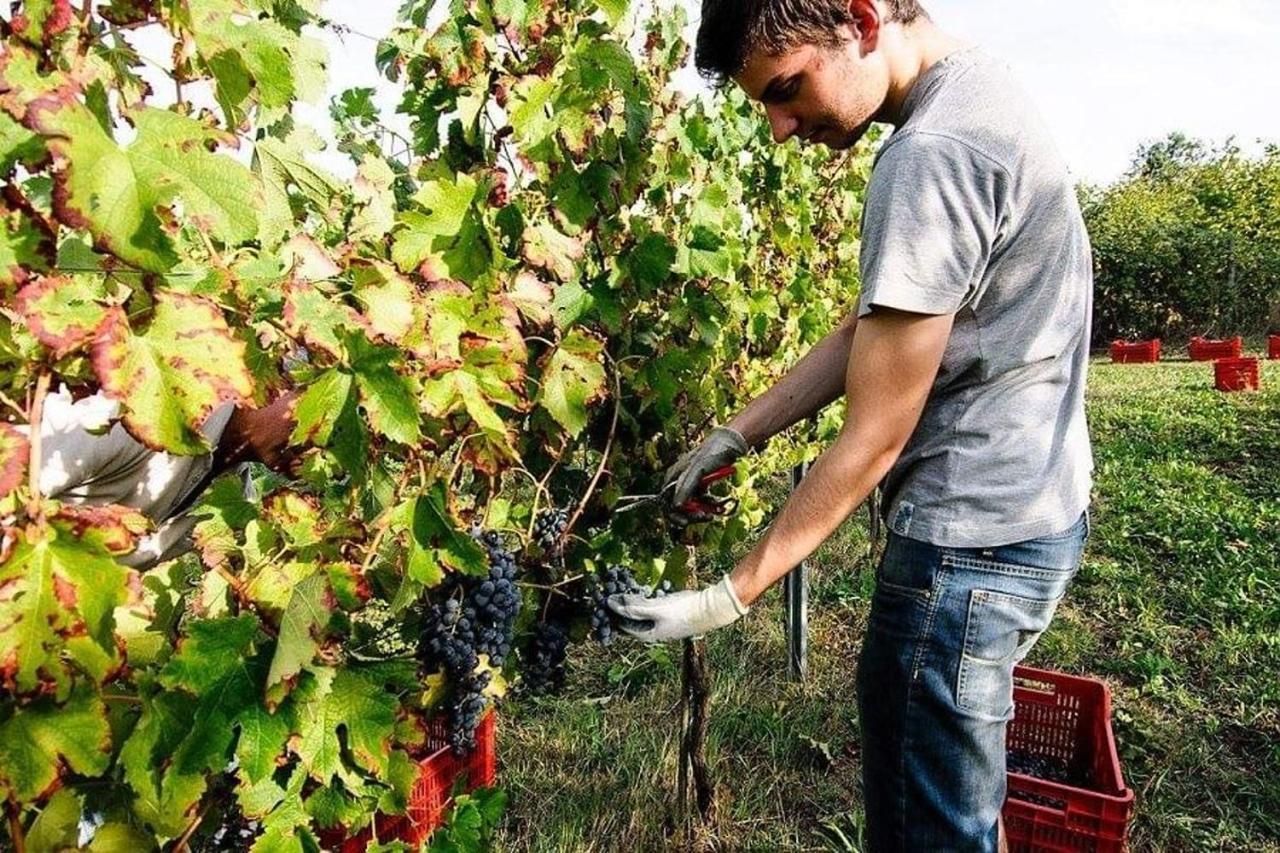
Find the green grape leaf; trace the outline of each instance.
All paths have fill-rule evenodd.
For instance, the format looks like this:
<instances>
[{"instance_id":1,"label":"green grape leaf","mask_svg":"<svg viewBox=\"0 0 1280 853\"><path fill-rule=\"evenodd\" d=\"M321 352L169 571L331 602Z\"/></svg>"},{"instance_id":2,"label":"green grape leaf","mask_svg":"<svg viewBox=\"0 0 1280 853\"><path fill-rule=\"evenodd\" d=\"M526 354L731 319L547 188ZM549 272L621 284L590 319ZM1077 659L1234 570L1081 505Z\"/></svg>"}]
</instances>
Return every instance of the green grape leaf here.
<instances>
[{"instance_id":1,"label":"green grape leaf","mask_svg":"<svg viewBox=\"0 0 1280 853\"><path fill-rule=\"evenodd\" d=\"M192 514L200 519L196 524L193 534L195 542L205 565L211 567L222 566L237 549L237 535L252 520L258 517L258 510L255 504L245 498L243 484L238 476L229 475L218 478L202 495Z\"/></svg>"},{"instance_id":2,"label":"green grape leaf","mask_svg":"<svg viewBox=\"0 0 1280 853\"><path fill-rule=\"evenodd\" d=\"M252 398L253 382L245 363L245 344L231 333L218 307L200 298L161 290L155 294L155 310L145 334L134 334L121 307L108 309L92 349L92 364L106 394L122 403L124 422L132 435L150 448L182 454L208 453L209 447L199 428L218 405L228 401L240 402Z\"/></svg>"},{"instance_id":3,"label":"green grape leaf","mask_svg":"<svg viewBox=\"0 0 1280 853\"><path fill-rule=\"evenodd\" d=\"M0 178L8 177L19 163L33 172L48 155L43 140L36 134L24 127L6 112L0 109Z\"/></svg>"},{"instance_id":4,"label":"green grape leaf","mask_svg":"<svg viewBox=\"0 0 1280 853\"><path fill-rule=\"evenodd\" d=\"M71 694L64 705L44 696L29 705L17 709L0 727L0 791L18 802L33 802L47 792L63 774L65 768L91 777L104 773L109 767L111 736L103 701L87 686L79 686Z\"/></svg>"},{"instance_id":5,"label":"green grape leaf","mask_svg":"<svg viewBox=\"0 0 1280 853\"><path fill-rule=\"evenodd\" d=\"M465 273L475 268L479 233L470 214L481 185L468 174L459 174L455 180L444 179L427 181L413 198L421 209L408 211L401 216L392 246L392 258L401 271L410 272L425 264L449 274L438 273L435 277L471 278Z\"/></svg>"},{"instance_id":6,"label":"green grape leaf","mask_svg":"<svg viewBox=\"0 0 1280 853\"><path fill-rule=\"evenodd\" d=\"M297 713L299 730L291 745L309 776L326 785L334 778L351 779L343 761L343 743L339 738L340 730L345 736L345 746L358 766L380 778L384 774L399 703L394 695L387 691L374 672L353 665L339 670L315 667L308 670L310 676L301 680L293 695L293 703Z\"/></svg>"},{"instance_id":7,"label":"green grape leaf","mask_svg":"<svg viewBox=\"0 0 1280 853\"><path fill-rule=\"evenodd\" d=\"M483 547L458 527L448 511L448 504L443 483L436 483L413 502L410 532L412 546L419 549L441 569L479 577L485 576L488 571L487 557Z\"/></svg>"},{"instance_id":8,"label":"green grape leaf","mask_svg":"<svg viewBox=\"0 0 1280 853\"><path fill-rule=\"evenodd\" d=\"M26 473L29 456L29 445L27 437L11 424L0 421L0 501L21 486Z\"/></svg>"},{"instance_id":9,"label":"green grape leaf","mask_svg":"<svg viewBox=\"0 0 1280 853\"><path fill-rule=\"evenodd\" d=\"M667 238L658 234L648 234L626 255L625 265L628 272L641 294L648 295L665 283L670 276L676 255L675 248Z\"/></svg>"},{"instance_id":10,"label":"green grape leaf","mask_svg":"<svg viewBox=\"0 0 1280 853\"><path fill-rule=\"evenodd\" d=\"M284 319L290 332L300 337L309 345L338 358L346 358L346 347L344 338L349 331L356 329L368 330L368 323L355 309L341 301L339 297L329 295L320 285L293 280L286 287Z\"/></svg>"},{"instance_id":11,"label":"green grape leaf","mask_svg":"<svg viewBox=\"0 0 1280 853\"><path fill-rule=\"evenodd\" d=\"M276 770L284 749L284 744L289 735L289 723L284 712L272 713L264 707L253 707L247 709L238 716L239 737L236 746L236 754L239 764L239 775L251 784L256 784L267 778Z\"/></svg>"},{"instance_id":12,"label":"green grape leaf","mask_svg":"<svg viewBox=\"0 0 1280 853\"><path fill-rule=\"evenodd\" d=\"M309 385L297 404L295 412L296 425L291 437L291 442L296 445L307 444L323 447L328 445L335 426L344 409L352 387L352 374L334 368L325 371Z\"/></svg>"},{"instance_id":13,"label":"green grape leaf","mask_svg":"<svg viewBox=\"0 0 1280 853\"><path fill-rule=\"evenodd\" d=\"M597 0L597 4L605 16L606 20L611 28L617 27L627 12L629 5L629 0Z\"/></svg>"},{"instance_id":14,"label":"green grape leaf","mask_svg":"<svg viewBox=\"0 0 1280 853\"><path fill-rule=\"evenodd\" d=\"M325 577L320 574L313 574L294 586L281 621L277 642L266 682L267 707L272 710L280 704L304 667L310 664L314 658L334 608L334 602Z\"/></svg>"},{"instance_id":15,"label":"green grape leaf","mask_svg":"<svg viewBox=\"0 0 1280 853\"><path fill-rule=\"evenodd\" d=\"M114 635L113 610L126 600L126 572L101 545L75 538L70 531L53 527L21 537L0 568L0 674L25 692L52 682L62 697L70 686L72 661L98 671L104 658L114 660L117 653ZM67 641L82 636L88 645L81 648L66 648ZM64 658L64 649L72 653Z\"/></svg>"},{"instance_id":16,"label":"green grape leaf","mask_svg":"<svg viewBox=\"0 0 1280 853\"><path fill-rule=\"evenodd\" d=\"M106 312L102 304L106 295L101 277L81 274L71 276L56 276L42 277L24 287L17 295L17 307L31 333L59 359L79 348L90 340Z\"/></svg>"},{"instance_id":17,"label":"green grape leaf","mask_svg":"<svg viewBox=\"0 0 1280 853\"><path fill-rule=\"evenodd\" d=\"M206 790L207 774L223 771L242 720L260 721L263 710L261 695L267 667L265 655L254 648L259 624L252 615L244 614L239 617L188 621L175 653L158 674L158 682L169 690L145 701L142 718L120 754L127 781L139 796L134 808L166 836L177 834L189 822L188 811Z\"/></svg>"},{"instance_id":18,"label":"green grape leaf","mask_svg":"<svg viewBox=\"0 0 1280 853\"><path fill-rule=\"evenodd\" d=\"M477 377L467 370L459 369L447 372L437 378L424 383L421 399L425 411L434 418L442 419L459 410L465 412L476 426L481 428L488 450L484 457L516 459L514 447L515 433L494 407ZM467 442L464 452L474 451L481 442L474 440ZM496 473L492 464L485 463L480 469L486 473Z\"/></svg>"},{"instance_id":19,"label":"green grape leaf","mask_svg":"<svg viewBox=\"0 0 1280 853\"><path fill-rule=\"evenodd\" d=\"M138 136L127 148L120 148L88 108L61 90L30 103L24 124L43 135L56 163L54 209L62 222L89 230L102 248L143 269L164 273L179 261L160 211L180 200L185 218L192 225L229 246L256 238L262 195L250 172L230 157L208 151L205 144L234 142L234 138L194 119L161 109L143 108L133 116Z\"/></svg>"},{"instance_id":20,"label":"green grape leaf","mask_svg":"<svg viewBox=\"0 0 1280 853\"><path fill-rule=\"evenodd\" d=\"M11 211L4 201L0 201L0 221L5 226L0 238L0 287L27 283L32 273L47 272L55 262L55 237L41 218L28 207L16 206Z\"/></svg>"},{"instance_id":21,"label":"green grape leaf","mask_svg":"<svg viewBox=\"0 0 1280 853\"><path fill-rule=\"evenodd\" d=\"M63 788L55 793L40 811L39 815L25 834L27 848L34 851L54 851L75 850L79 848L79 827L82 806L79 798L71 789Z\"/></svg>"},{"instance_id":22,"label":"green grape leaf","mask_svg":"<svg viewBox=\"0 0 1280 853\"><path fill-rule=\"evenodd\" d=\"M362 404L368 413L370 424L374 430L397 442L410 445L416 444L421 440L420 419L413 391L406 380L385 361L394 355L394 350L370 348L353 366Z\"/></svg>"},{"instance_id":23,"label":"green grape leaf","mask_svg":"<svg viewBox=\"0 0 1280 853\"><path fill-rule=\"evenodd\" d=\"M275 115L287 108L296 97L310 98L323 89L325 51L312 40L302 38L278 22L257 15L238 0L188 0L185 6L189 12L196 50L215 80L215 97L225 112L229 126L240 126L249 106L256 102Z\"/></svg>"},{"instance_id":24,"label":"green grape leaf","mask_svg":"<svg viewBox=\"0 0 1280 853\"><path fill-rule=\"evenodd\" d=\"M577 436L586 425L588 417L588 407L605 397L605 372L600 360L604 347L598 340L578 329L567 335L545 361L542 378L542 386L538 401L571 436Z\"/></svg>"},{"instance_id":25,"label":"green grape leaf","mask_svg":"<svg viewBox=\"0 0 1280 853\"><path fill-rule=\"evenodd\" d=\"M260 240L263 246L273 248L281 243L294 224L296 216L290 196L291 188L315 210L324 213L328 211L332 198L340 191L340 185L336 179L308 160L307 154L320 148L320 143L313 133L296 130L283 140L268 136L258 141L254 149L254 168L262 183L264 196L264 206L261 218Z\"/></svg>"}]
</instances>

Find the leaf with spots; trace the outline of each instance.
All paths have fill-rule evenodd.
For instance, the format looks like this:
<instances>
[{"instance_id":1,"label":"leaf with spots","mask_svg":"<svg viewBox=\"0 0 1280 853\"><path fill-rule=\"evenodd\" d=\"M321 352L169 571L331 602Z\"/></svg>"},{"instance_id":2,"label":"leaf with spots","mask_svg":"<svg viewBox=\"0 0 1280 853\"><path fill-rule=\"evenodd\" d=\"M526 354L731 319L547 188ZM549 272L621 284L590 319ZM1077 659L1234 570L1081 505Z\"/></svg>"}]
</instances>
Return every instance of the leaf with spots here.
<instances>
[{"instance_id":1,"label":"leaf with spots","mask_svg":"<svg viewBox=\"0 0 1280 853\"><path fill-rule=\"evenodd\" d=\"M281 620L277 641L266 683L267 708L274 709L287 696L302 669L312 663L334 608L333 598L324 575L314 574L295 585Z\"/></svg>"},{"instance_id":2,"label":"leaf with spots","mask_svg":"<svg viewBox=\"0 0 1280 853\"><path fill-rule=\"evenodd\" d=\"M92 364L106 394L122 403L124 423L133 436L149 447L181 454L199 454L210 448L199 428L218 405L229 401L240 402L252 398L253 383L245 361L245 344L231 333L218 307L201 298L159 290L154 311L146 331L140 335L131 328L121 307L108 309L92 347Z\"/></svg>"},{"instance_id":3,"label":"leaf with spots","mask_svg":"<svg viewBox=\"0 0 1280 853\"><path fill-rule=\"evenodd\" d=\"M586 426L589 407L605 395L605 372L600 360L604 348L600 341L584 332L575 330L565 337L546 361L542 377L542 388L538 401L569 434L575 436Z\"/></svg>"},{"instance_id":4,"label":"leaf with spots","mask_svg":"<svg viewBox=\"0 0 1280 853\"><path fill-rule=\"evenodd\" d=\"M11 424L0 422L0 499L5 498L22 484L26 474L29 455L29 444L26 436Z\"/></svg>"},{"instance_id":5,"label":"leaf with spots","mask_svg":"<svg viewBox=\"0 0 1280 853\"><path fill-rule=\"evenodd\" d=\"M78 539L71 528L57 525L41 529L33 526L22 534L6 560L0 566L0 680L25 693L50 686L60 696L66 696L78 668L101 677L118 656L114 633L114 609L127 601L127 571L93 537Z\"/></svg>"},{"instance_id":6,"label":"leaf with spots","mask_svg":"<svg viewBox=\"0 0 1280 853\"><path fill-rule=\"evenodd\" d=\"M32 334L58 359L78 349L90 341L106 312L104 305L106 295L101 276L75 275L42 277L28 284L17 294L17 307Z\"/></svg>"},{"instance_id":7,"label":"leaf with spots","mask_svg":"<svg viewBox=\"0 0 1280 853\"><path fill-rule=\"evenodd\" d=\"M71 227L88 229L98 246L143 269L163 273L178 263L169 217L179 203L186 222L226 246L237 245L256 237L262 192L247 169L228 156L209 151L206 146L233 142L235 138L199 121L166 110L143 108L134 115L137 136L128 147L120 147L86 106L62 89L31 102L23 123L43 136L54 161L54 210L59 220Z\"/></svg>"},{"instance_id":8,"label":"leaf with spots","mask_svg":"<svg viewBox=\"0 0 1280 853\"><path fill-rule=\"evenodd\" d=\"M24 707L18 708L0 727L0 791L19 803L31 803L50 791L58 780L68 771L93 777L105 772L110 762L111 735L104 704L90 687L82 685L73 690L64 705L49 697L43 697Z\"/></svg>"}]
</instances>

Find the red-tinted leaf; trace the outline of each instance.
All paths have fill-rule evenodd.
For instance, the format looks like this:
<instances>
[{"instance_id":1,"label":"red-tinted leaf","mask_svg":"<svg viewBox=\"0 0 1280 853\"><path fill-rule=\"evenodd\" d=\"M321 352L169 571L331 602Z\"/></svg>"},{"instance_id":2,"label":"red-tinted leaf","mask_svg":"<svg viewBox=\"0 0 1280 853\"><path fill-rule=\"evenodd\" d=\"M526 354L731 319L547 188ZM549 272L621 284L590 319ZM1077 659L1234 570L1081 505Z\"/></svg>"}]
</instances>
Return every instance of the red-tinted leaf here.
<instances>
[{"instance_id":1,"label":"red-tinted leaf","mask_svg":"<svg viewBox=\"0 0 1280 853\"><path fill-rule=\"evenodd\" d=\"M29 444L26 436L21 433L11 424L0 422L0 498L6 497L22 483L29 457Z\"/></svg>"}]
</instances>

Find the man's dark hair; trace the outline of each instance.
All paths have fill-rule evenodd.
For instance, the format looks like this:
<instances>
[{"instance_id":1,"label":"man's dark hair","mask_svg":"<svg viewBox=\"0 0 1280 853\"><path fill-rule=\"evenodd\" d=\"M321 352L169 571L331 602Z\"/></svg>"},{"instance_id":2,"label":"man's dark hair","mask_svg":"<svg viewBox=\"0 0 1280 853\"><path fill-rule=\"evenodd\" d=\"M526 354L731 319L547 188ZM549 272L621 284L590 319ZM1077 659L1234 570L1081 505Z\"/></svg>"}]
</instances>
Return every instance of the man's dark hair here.
<instances>
[{"instance_id":1,"label":"man's dark hair","mask_svg":"<svg viewBox=\"0 0 1280 853\"><path fill-rule=\"evenodd\" d=\"M825 47L834 47L843 41L836 29L851 22L848 0L702 0L701 19L696 41L695 64L701 74L721 84L741 71L752 51L762 50L767 54L777 54L801 44L814 44ZM886 0L891 20L906 24L927 16L918 0Z\"/></svg>"}]
</instances>

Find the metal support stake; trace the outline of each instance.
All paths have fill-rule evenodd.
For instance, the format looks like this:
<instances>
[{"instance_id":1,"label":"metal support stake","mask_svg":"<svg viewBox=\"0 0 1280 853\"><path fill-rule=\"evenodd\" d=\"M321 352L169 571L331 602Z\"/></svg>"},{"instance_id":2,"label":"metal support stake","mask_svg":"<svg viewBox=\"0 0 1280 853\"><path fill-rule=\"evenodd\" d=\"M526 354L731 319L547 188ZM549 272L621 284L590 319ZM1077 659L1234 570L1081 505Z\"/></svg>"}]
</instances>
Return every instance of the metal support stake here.
<instances>
[{"instance_id":1,"label":"metal support stake","mask_svg":"<svg viewBox=\"0 0 1280 853\"><path fill-rule=\"evenodd\" d=\"M784 622L787 638L788 664L788 678L794 681L804 681L807 677L807 662L808 640L807 627L808 605L808 562L802 562L784 578ZM802 463L793 468L791 488L793 493L807 472L809 463Z\"/></svg>"}]
</instances>

